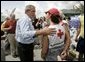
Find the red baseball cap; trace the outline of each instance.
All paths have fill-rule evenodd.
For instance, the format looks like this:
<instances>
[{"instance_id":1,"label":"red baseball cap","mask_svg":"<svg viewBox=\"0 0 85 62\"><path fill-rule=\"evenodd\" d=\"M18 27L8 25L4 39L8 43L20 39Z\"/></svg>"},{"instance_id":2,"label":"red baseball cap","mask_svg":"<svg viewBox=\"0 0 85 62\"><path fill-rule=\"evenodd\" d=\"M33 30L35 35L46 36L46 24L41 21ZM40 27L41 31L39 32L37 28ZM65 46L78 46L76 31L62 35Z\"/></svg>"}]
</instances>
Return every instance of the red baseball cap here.
<instances>
[{"instance_id":1,"label":"red baseball cap","mask_svg":"<svg viewBox=\"0 0 85 62\"><path fill-rule=\"evenodd\" d=\"M60 15L60 14L59 10L55 8L51 8L51 9L44 13L49 13L55 15Z\"/></svg>"}]
</instances>

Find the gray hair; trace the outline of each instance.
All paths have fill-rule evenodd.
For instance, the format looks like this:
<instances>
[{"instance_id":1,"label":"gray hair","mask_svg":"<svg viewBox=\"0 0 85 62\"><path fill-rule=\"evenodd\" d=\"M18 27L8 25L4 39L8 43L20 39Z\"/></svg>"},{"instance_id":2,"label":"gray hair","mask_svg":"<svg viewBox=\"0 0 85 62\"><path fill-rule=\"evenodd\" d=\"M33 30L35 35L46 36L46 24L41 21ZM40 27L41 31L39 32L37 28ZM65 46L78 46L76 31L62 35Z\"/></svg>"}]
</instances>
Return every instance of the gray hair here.
<instances>
[{"instance_id":1,"label":"gray hair","mask_svg":"<svg viewBox=\"0 0 85 62\"><path fill-rule=\"evenodd\" d=\"M25 8L25 12L32 9L35 9L35 6L33 5L27 5Z\"/></svg>"}]
</instances>

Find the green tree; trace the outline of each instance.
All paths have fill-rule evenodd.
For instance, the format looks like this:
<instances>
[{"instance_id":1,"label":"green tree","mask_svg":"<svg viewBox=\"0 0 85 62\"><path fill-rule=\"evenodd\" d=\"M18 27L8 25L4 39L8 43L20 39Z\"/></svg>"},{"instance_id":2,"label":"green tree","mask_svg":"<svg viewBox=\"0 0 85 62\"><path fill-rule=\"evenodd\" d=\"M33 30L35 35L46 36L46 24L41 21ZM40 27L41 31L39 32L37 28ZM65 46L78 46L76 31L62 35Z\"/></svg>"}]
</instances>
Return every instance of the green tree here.
<instances>
[{"instance_id":1,"label":"green tree","mask_svg":"<svg viewBox=\"0 0 85 62\"><path fill-rule=\"evenodd\" d=\"M80 1L76 1L78 2L78 4L73 6L73 10L74 8L75 10L81 12L79 13L84 13L84 3L83 5Z\"/></svg>"},{"instance_id":2,"label":"green tree","mask_svg":"<svg viewBox=\"0 0 85 62\"><path fill-rule=\"evenodd\" d=\"M73 6L73 9L80 12L80 13L84 13L84 3L83 5L80 1L76 1L78 2L78 4Z\"/></svg>"}]
</instances>

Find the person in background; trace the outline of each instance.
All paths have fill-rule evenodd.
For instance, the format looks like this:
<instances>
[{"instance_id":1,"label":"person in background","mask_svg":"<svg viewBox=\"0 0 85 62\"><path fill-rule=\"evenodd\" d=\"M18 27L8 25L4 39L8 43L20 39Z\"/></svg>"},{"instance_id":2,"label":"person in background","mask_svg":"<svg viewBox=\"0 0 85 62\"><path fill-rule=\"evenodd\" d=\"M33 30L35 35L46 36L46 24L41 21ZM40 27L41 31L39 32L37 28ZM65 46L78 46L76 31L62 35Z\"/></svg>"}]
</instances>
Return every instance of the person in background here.
<instances>
[{"instance_id":1,"label":"person in background","mask_svg":"<svg viewBox=\"0 0 85 62\"><path fill-rule=\"evenodd\" d=\"M17 48L16 44L15 35L16 23L15 15L13 13L11 16L6 18L6 19L3 23L1 27L1 30L7 32L8 34L7 33L7 38L10 44L10 48L11 54L14 58L17 57L18 53L17 52Z\"/></svg>"},{"instance_id":2,"label":"person in background","mask_svg":"<svg viewBox=\"0 0 85 62\"><path fill-rule=\"evenodd\" d=\"M48 26L48 24L45 17L43 17L42 29L43 28L45 27Z\"/></svg>"},{"instance_id":3,"label":"person in background","mask_svg":"<svg viewBox=\"0 0 85 62\"><path fill-rule=\"evenodd\" d=\"M34 27L34 29L37 29L36 22L37 24L38 20L37 18L35 19L34 20L32 23Z\"/></svg>"},{"instance_id":4,"label":"person in background","mask_svg":"<svg viewBox=\"0 0 85 62\"><path fill-rule=\"evenodd\" d=\"M71 49L75 49L77 45L77 42L76 42L78 38L80 32L81 24L80 26L80 21L79 17L75 16L73 18L72 16L69 22L70 35L71 39L71 47L70 45Z\"/></svg>"},{"instance_id":5,"label":"person in background","mask_svg":"<svg viewBox=\"0 0 85 62\"><path fill-rule=\"evenodd\" d=\"M40 30L42 27L43 20L41 18L37 20L39 21L36 23L37 28Z\"/></svg>"},{"instance_id":6,"label":"person in background","mask_svg":"<svg viewBox=\"0 0 85 62\"><path fill-rule=\"evenodd\" d=\"M84 53L84 14L81 14L79 17L81 24L80 32L78 41L76 50L79 52L78 59L80 61L84 61L83 57Z\"/></svg>"},{"instance_id":7,"label":"person in background","mask_svg":"<svg viewBox=\"0 0 85 62\"><path fill-rule=\"evenodd\" d=\"M5 61L6 60L5 57L5 53L3 41L2 41L4 38L3 37L4 33L1 29L1 57L1 61Z\"/></svg>"}]
</instances>

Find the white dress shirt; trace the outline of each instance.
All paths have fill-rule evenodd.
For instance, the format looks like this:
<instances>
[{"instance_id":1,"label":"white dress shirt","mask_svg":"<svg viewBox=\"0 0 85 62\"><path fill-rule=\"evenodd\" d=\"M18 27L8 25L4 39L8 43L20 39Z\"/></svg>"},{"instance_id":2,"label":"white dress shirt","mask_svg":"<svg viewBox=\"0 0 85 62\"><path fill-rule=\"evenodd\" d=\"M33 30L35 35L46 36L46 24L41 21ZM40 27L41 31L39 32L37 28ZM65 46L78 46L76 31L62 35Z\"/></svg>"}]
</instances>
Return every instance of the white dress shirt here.
<instances>
[{"instance_id":1,"label":"white dress shirt","mask_svg":"<svg viewBox=\"0 0 85 62\"><path fill-rule=\"evenodd\" d=\"M33 43L35 39L32 37L35 36L36 31L35 31L33 26L32 23L31 19L29 18L30 17L25 14L25 16L21 18L17 21L16 29L16 33L15 37L17 41L24 44L28 44Z\"/></svg>"}]
</instances>

